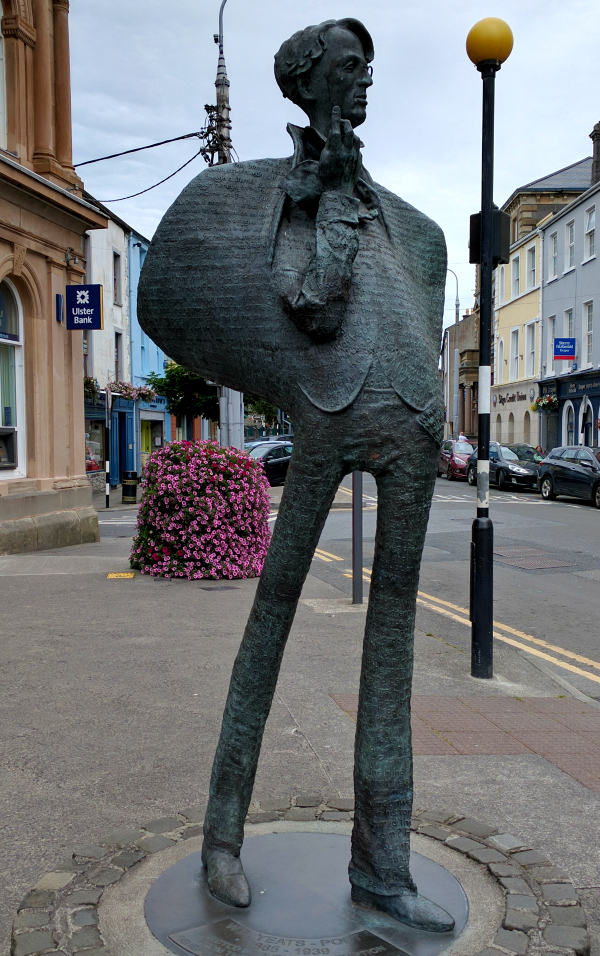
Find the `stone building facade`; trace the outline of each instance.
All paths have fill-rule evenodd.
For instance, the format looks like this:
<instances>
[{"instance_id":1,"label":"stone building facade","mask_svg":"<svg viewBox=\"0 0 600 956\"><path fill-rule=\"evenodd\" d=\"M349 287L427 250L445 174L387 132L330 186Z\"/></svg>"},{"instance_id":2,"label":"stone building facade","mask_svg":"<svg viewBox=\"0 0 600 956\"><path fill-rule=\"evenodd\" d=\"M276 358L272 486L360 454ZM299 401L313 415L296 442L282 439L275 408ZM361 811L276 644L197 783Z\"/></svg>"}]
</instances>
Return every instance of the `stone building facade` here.
<instances>
[{"instance_id":1,"label":"stone building facade","mask_svg":"<svg viewBox=\"0 0 600 956\"><path fill-rule=\"evenodd\" d=\"M459 369L459 410L458 429L470 439L476 440L478 431L478 379L479 357L479 310L467 310L458 324L458 347L460 360ZM454 392L454 353L457 337L457 326L453 324L444 330L441 355L445 413L444 439L452 438L452 423Z\"/></svg>"},{"instance_id":2,"label":"stone building facade","mask_svg":"<svg viewBox=\"0 0 600 956\"><path fill-rule=\"evenodd\" d=\"M82 283L85 275L85 235L88 230L107 228L106 217L82 197L82 184L72 165L68 10L68 0L2 0L0 59L2 103L0 110L0 553L27 551L97 540L98 524L85 469L82 333L67 331L60 309L67 284Z\"/></svg>"}]
</instances>

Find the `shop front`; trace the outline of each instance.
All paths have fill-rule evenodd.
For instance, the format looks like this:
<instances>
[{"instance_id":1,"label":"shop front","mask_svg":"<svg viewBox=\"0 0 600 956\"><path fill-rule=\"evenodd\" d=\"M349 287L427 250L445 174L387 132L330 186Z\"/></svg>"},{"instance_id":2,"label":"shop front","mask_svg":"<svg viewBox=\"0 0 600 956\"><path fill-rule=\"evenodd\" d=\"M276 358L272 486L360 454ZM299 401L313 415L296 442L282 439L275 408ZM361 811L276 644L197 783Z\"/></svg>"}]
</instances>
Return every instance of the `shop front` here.
<instances>
[{"instance_id":1,"label":"shop front","mask_svg":"<svg viewBox=\"0 0 600 956\"><path fill-rule=\"evenodd\" d=\"M546 449L559 445L583 445L592 446L600 444L600 370L589 370L585 372L576 373L545 380L540 385L542 393L555 396L558 402L558 409L546 416L547 421L546 431L548 438Z\"/></svg>"},{"instance_id":2,"label":"shop front","mask_svg":"<svg viewBox=\"0 0 600 956\"><path fill-rule=\"evenodd\" d=\"M85 421L85 461L86 473L94 493L104 492L106 479L105 474L105 442L106 420L106 397L104 393L99 393L94 401L86 399L84 407Z\"/></svg>"},{"instance_id":3,"label":"shop front","mask_svg":"<svg viewBox=\"0 0 600 956\"><path fill-rule=\"evenodd\" d=\"M136 457L138 474L141 475L150 454L163 446L170 438L170 417L166 409L166 399L158 395L153 403L138 402L139 428L138 432L137 453Z\"/></svg>"},{"instance_id":4,"label":"shop front","mask_svg":"<svg viewBox=\"0 0 600 956\"><path fill-rule=\"evenodd\" d=\"M121 483L123 471L135 471L134 434L134 416L135 402L116 396L112 398L111 415L110 438L110 483L114 488Z\"/></svg>"},{"instance_id":5,"label":"shop front","mask_svg":"<svg viewBox=\"0 0 600 956\"><path fill-rule=\"evenodd\" d=\"M491 416L491 438L496 441L508 444L524 442L536 446L539 442L539 415L530 408L538 393L538 387L536 382L531 380L508 385L493 386L491 390L492 411Z\"/></svg>"}]
</instances>

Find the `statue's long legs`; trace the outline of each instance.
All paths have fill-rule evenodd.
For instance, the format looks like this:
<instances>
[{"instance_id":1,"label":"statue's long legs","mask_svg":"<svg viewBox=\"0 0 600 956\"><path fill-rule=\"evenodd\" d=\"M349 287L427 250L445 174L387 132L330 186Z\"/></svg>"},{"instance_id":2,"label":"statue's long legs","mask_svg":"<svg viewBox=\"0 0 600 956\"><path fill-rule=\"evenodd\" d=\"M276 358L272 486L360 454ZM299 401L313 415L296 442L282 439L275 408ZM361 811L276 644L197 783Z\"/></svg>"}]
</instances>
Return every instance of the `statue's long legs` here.
<instances>
[{"instance_id":1,"label":"statue's long legs","mask_svg":"<svg viewBox=\"0 0 600 956\"><path fill-rule=\"evenodd\" d=\"M419 571L439 452L431 440L416 430L411 443L412 458L407 454L377 477L378 505L375 553L363 651L355 750L355 813L350 870L353 900L386 911L395 918L419 928L443 932L452 928L452 918L433 903L418 896L409 871L411 813L413 792L410 705L413 662L414 628Z\"/></svg>"},{"instance_id":2,"label":"statue's long legs","mask_svg":"<svg viewBox=\"0 0 600 956\"><path fill-rule=\"evenodd\" d=\"M322 456L311 457L294 450L272 539L242 642L234 666L211 778L209 801L204 826L205 861L208 865L209 885L214 895L235 905L247 905L250 901L238 858L243 839L243 827L252 792L265 724L270 710L284 650L304 582L325 521L343 473L341 464L336 461L335 449L328 447Z\"/></svg>"}]
</instances>

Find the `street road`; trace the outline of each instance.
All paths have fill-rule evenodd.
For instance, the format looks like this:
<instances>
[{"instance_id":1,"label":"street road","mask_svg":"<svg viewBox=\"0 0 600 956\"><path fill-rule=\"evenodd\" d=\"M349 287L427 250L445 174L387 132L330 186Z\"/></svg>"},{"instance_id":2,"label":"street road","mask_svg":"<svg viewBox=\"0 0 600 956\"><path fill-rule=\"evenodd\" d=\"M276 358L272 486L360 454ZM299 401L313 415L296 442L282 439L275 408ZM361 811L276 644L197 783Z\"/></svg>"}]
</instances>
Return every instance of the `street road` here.
<instances>
[{"instance_id":1,"label":"street road","mask_svg":"<svg viewBox=\"0 0 600 956\"><path fill-rule=\"evenodd\" d=\"M494 527L495 567L495 603L496 639L524 649L542 666L588 695L600 699L600 623L598 589L600 578L600 512L589 503L570 498L544 503L538 494L518 490L503 492L492 490L490 506ZM470 645L469 602L469 559L471 524L476 512L476 491L463 482L437 479L421 569L418 626L445 639L468 651ZM344 480L342 493L348 496L348 510L332 510L326 524L312 568L313 573L351 595L351 477ZM370 475L364 475L364 586L367 599L372 561L376 520L376 484Z\"/></svg>"}]
</instances>

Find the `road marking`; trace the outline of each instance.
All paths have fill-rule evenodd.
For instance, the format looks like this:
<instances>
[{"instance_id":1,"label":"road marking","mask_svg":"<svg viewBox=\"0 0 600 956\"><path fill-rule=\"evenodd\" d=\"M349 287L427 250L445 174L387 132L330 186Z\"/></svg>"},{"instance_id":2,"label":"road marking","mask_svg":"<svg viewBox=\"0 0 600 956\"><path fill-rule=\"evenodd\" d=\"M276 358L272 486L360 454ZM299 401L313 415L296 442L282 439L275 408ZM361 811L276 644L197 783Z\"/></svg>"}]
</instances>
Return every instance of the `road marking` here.
<instances>
[{"instance_id":1,"label":"road marking","mask_svg":"<svg viewBox=\"0 0 600 956\"><path fill-rule=\"evenodd\" d=\"M131 579L135 577L135 572L110 572L106 575L108 579Z\"/></svg>"},{"instance_id":2,"label":"road marking","mask_svg":"<svg viewBox=\"0 0 600 956\"><path fill-rule=\"evenodd\" d=\"M344 561L341 557L328 552L321 548L317 548L315 553L319 555L323 555L330 559L337 561Z\"/></svg>"},{"instance_id":3,"label":"road marking","mask_svg":"<svg viewBox=\"0 0 600 956\"><path fill-rule=\"evenodd\" d=\"M332 558L328 557L327 557L323 554L322 554L317 551L315 551L314 557L319 559L327 563L332 563Z\"/></svg>"},{"instance_id":4,"label":"road marking","mask_svg":"<svg viewBox=\"0 0 600 956\"><path fill-rule=\"evenodd\" d=\"M561 660L534 647L528 646L517 641L506 635L511 634L538 646L554 652L592 668L600 670L600 663L555 645L494 620L493 625L508 633L505 634L495 629L492 634L496 639L548 661L561 668L585 677L600 684L600 677L594 674ZM417 603L444 616L448 617L470 628L471 624L468 609L436 597L425 592L418 591ZM363 581L371 583L371 571L367 568L363 568ZM353 575L351 569L345 569L343 573L344 577L352 579ZM339 556L331 555L334 560L342 560ZM452 613L457 610L459 614Z\"/></svg>"},{"instance_id":5,"label":"road marking","mask_svg":"<svg viewBox=\"0 0 600 956\"><path fill-rule=\"evenodd\" d=\"M600 670L600 663L571 651L543 640L494 620L492 625L508 633L537 645L553 651L578 662L594 668ZM469 617L469 611L465 608L456 605L440 599L419 590L419 595L430 600L454 609Z\"/></svg>"}]
</instances>

